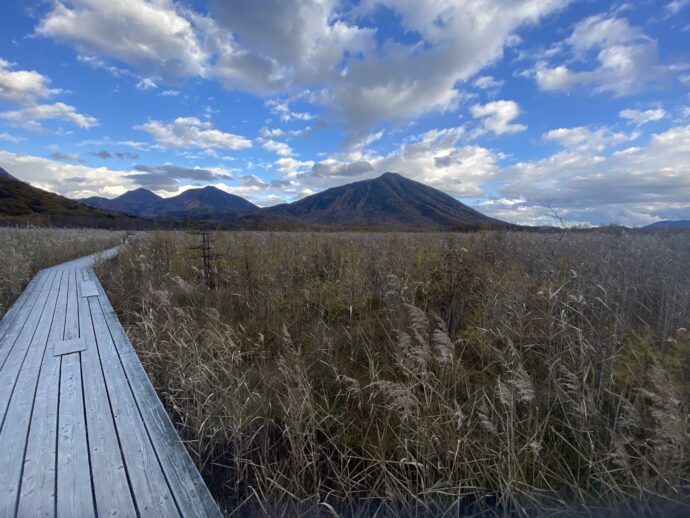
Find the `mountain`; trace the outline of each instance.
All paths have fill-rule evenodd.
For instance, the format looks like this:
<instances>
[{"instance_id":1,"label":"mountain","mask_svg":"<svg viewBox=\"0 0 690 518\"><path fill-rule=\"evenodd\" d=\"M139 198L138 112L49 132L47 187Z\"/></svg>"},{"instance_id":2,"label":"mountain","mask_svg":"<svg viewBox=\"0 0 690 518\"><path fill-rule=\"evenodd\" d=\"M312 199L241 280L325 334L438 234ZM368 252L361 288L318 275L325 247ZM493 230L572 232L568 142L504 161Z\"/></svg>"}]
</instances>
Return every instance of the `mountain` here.
<instances>
[{"instance_id":1,"label":"mountain","mask_svg":"<svg viewBox=\"0 0 690 518\"><path fill-rule=\"evenodd\" d=\"M241 197L223 191L213 186L208 186L200 189L190 189L176 196L168 198L162 198L150 191L142 188L131 191L113 199L98 197L86 198L78 201L92 207L120 212L131 215L153 219L206 219L210 216L237 211L252 211L259 208Z\"/></svg>"},{"instance_id":2,"label":"mountain","mask_svg":"<svg viewBox=\"0 0 690 518\"><path fill-rule=\"evenodd\" d=\"M89 227L102 228L126 228L137 229L150 228L154 225L150 222L126 216L117 212L110 212L92 208L68 199L56 194L39 189L17 179L0 167L0 224L22 225L27 224L46 226Z\"/></svg>"},{"instance_id":3,"label":"mountain","mask_svg":"<svg viewBox=\"0 0 690 518\"><path fill-rule=\"evenodd\" d=\"M643 227L645 229L690 229L690 220L668 220L664 221L660 221Z\"/></svg>"},{"instance_id":4,"label":"mountain","mask_svg":"<svg viewBox=\"0 0 690 518\"><path fill-rule=\"evenodd\" d=\"M163 199L147 189L140 188L132 191L129 191L118 197L111 199L100 197L92 197L79 200L82 203L89 206L106 210L111 210L127 214L136 215L146 208L150 207Z\"/></svg>"},{"instance_id":5,"label":"mountain","mask_svg":"<svg viewBox=\"0 0 690 518\"><path fill-rule=\"evenodd\" d=\"M10 174L4 169L1 166L0 169L0 178L5 179L14 180L18 181L15 177Z\"/></svg>"},{"instance_id":6,"label":"mountain","mask_svg":"<svg viewBox=\"0 0 690 518\"><path fill-rule=\"evenodd\" d=\"M289 216L313 225L354 228L411 229L443 229L500 225L505 224L486 216L458 201L454 198L438 190L394 173L385 173L378 178L356 182L326 190L294 202L264 209L267 214Z\"/></svg>"}]
</instances>

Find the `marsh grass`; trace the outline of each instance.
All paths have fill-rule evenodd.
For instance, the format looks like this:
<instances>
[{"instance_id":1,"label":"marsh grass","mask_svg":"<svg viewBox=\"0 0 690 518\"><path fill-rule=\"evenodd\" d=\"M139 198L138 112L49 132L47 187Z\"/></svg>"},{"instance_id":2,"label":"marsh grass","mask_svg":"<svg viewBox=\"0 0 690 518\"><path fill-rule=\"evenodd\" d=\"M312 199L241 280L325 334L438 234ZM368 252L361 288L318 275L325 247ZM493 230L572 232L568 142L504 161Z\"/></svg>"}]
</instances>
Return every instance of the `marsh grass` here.
<instances>
[{"instance_id":1,"label":"marsh grass","mask_svg":"<svg viewBox=\"0 0 690 518\"><path fill-rule=\"evenodd\" d=\"M41 269L73 259L106 249L121 243L125 232L88 229L30 228L22 228L0 227L0 318L35 274Z\"/></svg>"},{"instance_id":2,"label":"marsh grass","mask_svg":"<svg viewBox=\"0 0 690 518\"><path fill-rule=\"evenodd\" d=\"M213 288L208 288L194 248L196 236L183 233L159 233L132 245L100 276L146 369L214 495L229 514L418 515L577 513L590 514L649 514L687 511L689 478L688 399L690 392L690 241L687 234L580 234L558 235L511 233L457 234L323 234L217 233Z\"/></svg>"}]
</instances>

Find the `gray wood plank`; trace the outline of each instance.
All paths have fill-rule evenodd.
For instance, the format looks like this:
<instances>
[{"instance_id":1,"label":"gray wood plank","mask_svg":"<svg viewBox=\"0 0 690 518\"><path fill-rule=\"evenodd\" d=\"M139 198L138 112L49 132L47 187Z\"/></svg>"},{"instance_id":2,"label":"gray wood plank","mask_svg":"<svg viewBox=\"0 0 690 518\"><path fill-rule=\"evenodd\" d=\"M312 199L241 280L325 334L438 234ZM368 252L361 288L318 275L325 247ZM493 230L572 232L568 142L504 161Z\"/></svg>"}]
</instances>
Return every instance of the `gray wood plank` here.
<instances>
[{"instance_id":1,"label":"gray wood plank","mask_svg":"<svg viewBox=\"0 0 690 518\"><path fill-rule=\"evenodd\" d=\"M60 380L57 473L57 516L71 517L76 516L86 517L95 516L88 449L83 397L80 353L73 353L62 356L62 361ZM74 269L66 271L69 286L66 312L64 337L70 341L79 336L79 320L77 300L77 281Z\"/></svg>"},{"instance_id":2,"label":"gray wood plank","mask_svg":"<svg viewBox=\"0 0 690 518\"><path fill-rule=\"evenodd\" d=\"M159 516L180 516L171 493L130 388L108 329L98 298L88 298L93 323L104 375L126 466L137 508L142 515Z\"/></svg>"},{"instance_id":3,"label":"gray wood plank","mask_svg":"<svg viewBox=\"0 0 690 518\"><path fill-rule=\"evenodd\" d=\"M87 297L98 296L99 293L94 284L93 281L83 281L81 287L81 297Z\"/></svg>"},{"instance_id":4,"label":"gray wood plank","mask_svg":"<svg viewBox=\"0 0 690 518\"><path fill-rule=\"evenodd\" d=\"M51 355L51 343L63 339L68 287L64 281L60 286L56 302L56 306L48 341L49 345L44 357L35 398L24 462L18 511L18 516L47 517L54 517L56 500L55 489L56 476L58 399L60 372L60 359Z\"/></svg>"},{"instance_id":5,"label":"gray wood plank","mask_svg":"<svg viewBox=\"0 0 690 518\"><path fill-rule=\"evenodd\" d=\"M25 449L27 442L34 401L40 370L53 320L58 291L62 275L58 275L54 280L45 305L30 341L28 351L16 381L16 389L12 392L2 428L0 432L0 443L4 452L0 457L0 486L2 493L0 500L0 516L11 516L15 513L19 497Z\"/></svg>"},{"instance_id":6,"label":"gray wood plank","mask_svg":"<svg viewBox=\"0 0 690 518\"><path fill-rule=\"evenodd\" d=\"M142 366L112 307L106 294L93 271L88 271L101 295L99 301L108 326L141 411L152 441L161 461L162 466L183 516L221 516L219 509L182 442L177 434L171 421Z\"/></svg>"},{"instance_id":7,"label":"gray wood plank","mask_svg":"<svg viewBox=\"0 0 690 518\"><path fill-rule=\"evenodd\" d=\"M60 356L78 352L83 351L86 347L86 342L81 338L74 338L67 340L61 340L52 342L48 345L52 348L52 354L55 356Z\"/></svg>"},{"instance_id":8,"label":"gray wood plank","mask_svg":"<svg viewBox=\"0 0 690 518\"><path fill-rule=\"evenodd\" d=\"M80 334L90 346L82 352L82 370L85 408L92 480L98 514L102 516L135 516L136 512L112 412L95 338L88 300L79 296L78 302L80 315Z\"/></svg>"},{"instance_id":9,"label":"gray wood plank","mask_svg":"<svg viewBox=\"0 0 690 518\"><path fill-rule=\"evenodd\" d=\"M0 428L2 428L11 396L17 382L18 377L38 325L46 308L49 297L49 291L43 288L38 295L37 300L21 330L16 336L14 332L8 334L5 339L15 339L0 369ZM47 280L48 286L52 286L57 277L52 271Z\"/></svg>"},{"instance_id":10,"label":"gray wood plank","mask_svg":"<svg viewBox=\"0 0 690 518\"><path fill-rule=\"evenodd\" d=\"M33 289L29 297L18 311L14 320L10 322L5 331L4 335L0 340L0 370L1 370L29 318L33 315L36 304L40 304L45 302L45 293L43 299L41 296L45 284L51 280L51 273L46 272Z\"/></svg>"}]
</instances>

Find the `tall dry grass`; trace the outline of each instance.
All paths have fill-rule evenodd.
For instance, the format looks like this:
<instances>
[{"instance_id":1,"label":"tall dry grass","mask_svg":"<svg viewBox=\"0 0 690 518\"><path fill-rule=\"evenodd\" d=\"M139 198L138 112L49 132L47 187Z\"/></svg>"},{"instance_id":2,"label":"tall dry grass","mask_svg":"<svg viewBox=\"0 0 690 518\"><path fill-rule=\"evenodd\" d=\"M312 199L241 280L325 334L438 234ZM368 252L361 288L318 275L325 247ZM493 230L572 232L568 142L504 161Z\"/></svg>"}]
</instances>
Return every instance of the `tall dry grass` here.
<instances>
[{"instance_id":1,"label":"tall dry grass","mask_svg":"<svg viewBox=\"0 0 690 518\"><path fill-rule=\"evenodd\" d=\"M35 274L41 269L73 259L106 249L121 243L125 232L87 229L21 228L0 227L0 318Z\"/></svg>"},{"instance_id":2,"label":"tall dry grass","mask_svg":"<svg viewBox=\"0 0 690 518\"><path fill-rule=\"evenodd\" d=\"M196 253L197 237L182 233L160 233L130 246L101 276L145 367L218 501L232 514L455 515L477 513L522 515L555 512L653 514L687 511L689 474L688 399L690 392L690 240L687 235L595 234L548 235L513 233L463 234L311 234L217 233L213 288L209 288Z\"/></svg>"}]
</instances>

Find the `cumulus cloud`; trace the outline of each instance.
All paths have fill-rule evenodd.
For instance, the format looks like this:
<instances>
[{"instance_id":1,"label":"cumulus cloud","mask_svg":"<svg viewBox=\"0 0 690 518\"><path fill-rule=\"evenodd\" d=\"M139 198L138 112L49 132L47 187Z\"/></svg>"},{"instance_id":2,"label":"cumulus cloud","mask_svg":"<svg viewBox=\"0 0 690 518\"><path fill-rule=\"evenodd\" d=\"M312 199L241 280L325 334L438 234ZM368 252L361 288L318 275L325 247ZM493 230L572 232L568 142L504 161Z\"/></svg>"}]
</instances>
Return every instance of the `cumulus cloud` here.
<instances>
[{"instance_id":1,"label":"cumulus cloud","mask_svg":"<svg viewBox=\"0 0 690 518\"><path fill-rule=\"evenodd\" d=\"M473 117L481 120L482 127L477 135L488 131L492 132L496 135L515 133L523 131L527 129L525 125L512 123L520 114L520 108L516 102L508 100L500 100L487 103L484 105L476 104L471 107L471 112Z\"/></svg>"},{"instance_id":2,"label":"cumulus cloud","mask_svg":"<svg viewBox=\"0 0 690 518\"><path fill-rule=\"evenodd\" d=\"M638 126L640 126L650 122L661 120L667 117L668 115L664 109L660 108L645 110L625 109L619 112L619 116Z\"/></svg>"},{"instance_id":3,"label":"cumulus cloud","mask_svg":"<svg viewBox=\"0 0 690 518\"><path fill-rule=\"evenodd\" d=\"M542 138L547 141L553 141L564 147L572 150L601 152L610 147L616 146L635 139L639 137L639 133L627 134L623 132L615 132L605 127L593 129L583 126L569 128L559 128L551 130L544 134Z\"/></svg>"},{"instance_id":4,"label":"cumulus cloud","mask_svg":"<svg viewBox=\"0 0 690 518\"><path fill-rule=\"evenodd\" d=\"M78 113L75 107L61 102L56 103L28 106L17 110L0 113L0 118L4 119L17 126L34 131L42 131L43 127L38 121L53 119L67 121L83 129L87 129L98 125L97 119L91 116Z\"/></svg>"},{"instance_id":5,"label":"cumulus cloud","mask_svg":"<svg viewBox=\"0 0 690 518\"><path fill-rule=\"evenodd\" d=\"M172 192L176 192L179 187L178 180L189 180L206 183L230 180L231 178L227 171L221 168L210 169L182 167L170 164L162 165L134 165L135 173L128 174L127 178L134 181L139 185L152 190Z\"/></svg>"},{"instance_id":6,"label":"cumulus cloud","mask_svg":"<svg viewBox=\"0 0 690 518\"><path fill-rule=\"evenodd\" d=\"M541 160L525 162L503 169L497 179L503 183L499 190L502 203L485 207L493 216L514 220L522 213L522 221L529 222L531 217L543 216L543 212L534 200L551 199L568 221L586 221L598 224L615 222L633 225L642 225L660 219L676 219L687 215L690 208L690 126L677 127L653 136L647 146L627 148L605 156L575 151L564 151Z\"/></svg>"},{"instance_id":7,"label":"cumulus cloud","mask_svg":"<svg viewBox=\"0 0 690 518\"><path fill-rule=\"evenodd\" d=\"M101 196L112 197L122 194L127 190L135 188L139 186L127 178L128 172L114 170L103 167L95 168L80 164L66 163L52 159L0 151L0 162L5 169L20 180L28 182L37 187L72 198L80 198L97 195Z\"/></svg>"},{"instance_id":8,"label":"cumulus cloud","mask_svg":"<svg viewBox=\"0 0 690 518\"><path fill-rule=\"evenodd\" d=\"M13 70L12 64L0 57L0 100L8 101L20 104L33 104L39 99L44 99L60 93L60 89L51 89L49 86L51 80L36 71L22 70Z\"/></svg>"},{"instance_id":9,"label":"cumulus cloud","mask_svg":"<svg viewBox=\"0 0 690 518\"><path fill-rule=\"evenodd\" d=\"M427 184L457 196L478 196L483 194L482 184L491 179L498 170L498 156L490 150L480 146L459 145L459 141L466 131L460 126L442 129L428 131L408 139L390 153L384 155L358 150L337 155L318 162L300 162L293 159L284 159L277 161L278 171L295 180L310 192L359 179L373 178L385 172L397 172L407 177Z\"/></svg>"},{"instance_id":10,"label":"cumulus cloud","mask_svg":"<svg viewBox=\"0 0 690 518\"><path fill-rule=\"evenodd\" d=\"M312 168L312 175L320 177L356 177L369 173L373 173L376 171L370 162L363 160L343 163L333 159L329 159L315 164Z\"/></svg>"},{"instance_id":11,"label":"cumulus cloud","mask_svg":"<svg viewBox=\"0 0 690 518\"><path fill-rule=\"evenodd\" d=\"M262 142L262 147L266 150L274 153L281 156L289 156L293 155L293 151L291 147L287 144L283 142L280 142L270 139L265 140L261 138Z\"/></svg>"},{"instance_id":12,"label":"cumulus cloud","mask_svg":"<svg viewBox=\"0 0 690 518\"><path fill-rule=\"evenodd\" d=\"M571 50L573 60L586 63L581 70L575 70L564 64L553 66L543 62L538 63L535 69L535 76L539 89L546 91L569 91L582 86L591 86L596 93L608 92L618 96L625 96L639 91L644 85L661 80L668 74L669 68L659 64L657 42L644 34L641 29L630 25L625 19L603 15L595 15L580 22L576 25L572 34L561 43L563 47ZM587 57L589 52L596 52L596 64L587 68Z\"/></svg>"},{"instance_id":13,"label":"cumulus cloud","mask_svg":"<svg viewBox=\"0 0 690 518\"><path fill-rule=\"evenodd\" d=\"M83 54L100 54L146 70L176 75L194 75L203 73L208 56L191 19L191 12L170 0L114 0L105 2L98 0L70 0L69 2L58 0L53 3L52 8L41 20L36 29L38 34L74 44Z\"/></svg>"},{"instance_id":14,"label":"cumulus cloud","mask_svg":"<svg viewBox=\"0 0 690 518\"><path fill-rule=\"evenodd\" d=\"M309 91L309 102L325 107L328 114L346 127L349 145L358 141L382 123L397 124L431 111L455 110L463 98L456 85L471 78L487 65L501 58L504 48L515 40L515 32L523 26L534 24L568 4L570 0L476 0L458 3L429 0L366 0L355 6L332 0L257 0L250 2L212 2L213 19L171 0L113 0L105 3L97 0L57 0L35 29L40 34L71 43L84 54L95 53L125 62L150 74L193 75L220 80L226 88L244 90L264 96L275 94L290 96ZM394 12L402 30L418 39L407 43L377 40L375 29L366 26L369 15L381 6ZM290 110L283 100L267 106L284 121L311 119L310 112ZM479 78L478 88L495 86L498 82Z\"/></svg>"},{"instance_id":15,"label":"cumulus cloud","mask_svg":"<svg viewBox=\"0 0 690 518\"><path fill-rule=\"evenodd\" d=\"M179 117L170 123L154 120L150 120L143 124L133 127L135 129L147 132L152 136L157 143L167 147L186 148L214 149L219 148L237 150L252 147L251 141L245 137L228 133L215 129L211 122L201 120L195 117Z\"/></svg>"}]
</instances>

